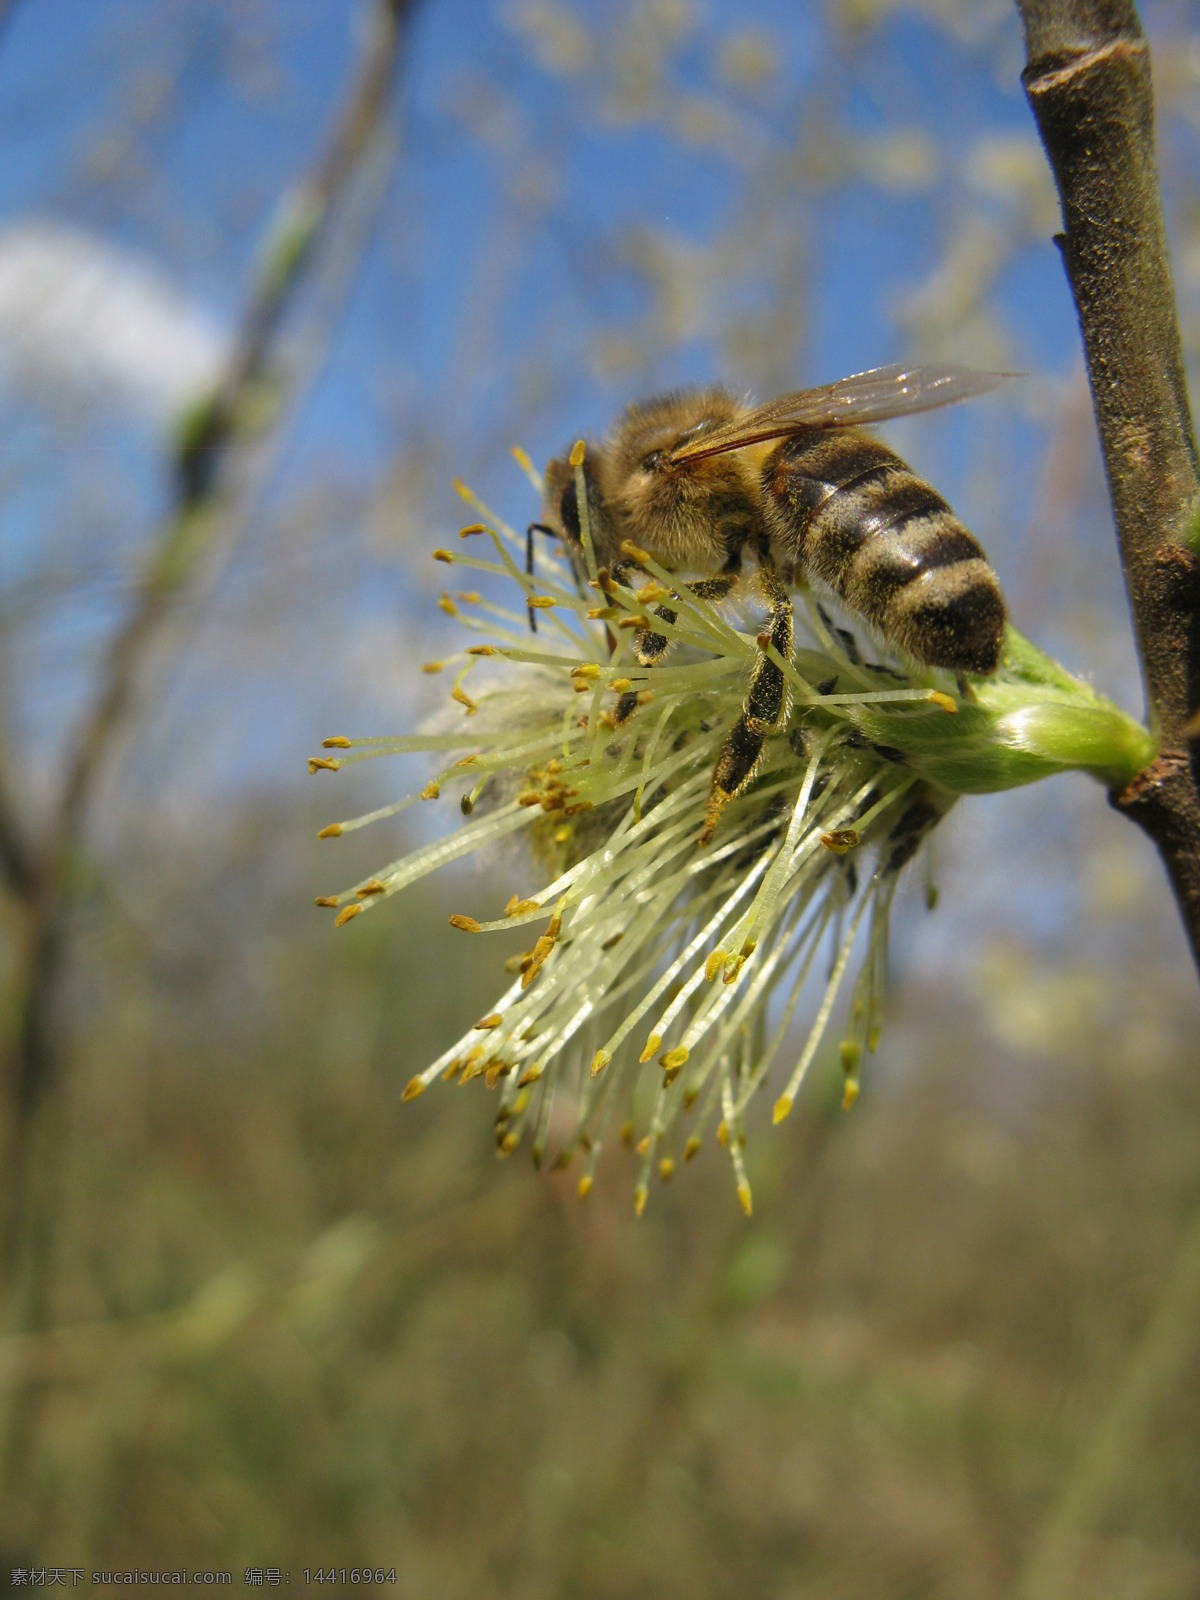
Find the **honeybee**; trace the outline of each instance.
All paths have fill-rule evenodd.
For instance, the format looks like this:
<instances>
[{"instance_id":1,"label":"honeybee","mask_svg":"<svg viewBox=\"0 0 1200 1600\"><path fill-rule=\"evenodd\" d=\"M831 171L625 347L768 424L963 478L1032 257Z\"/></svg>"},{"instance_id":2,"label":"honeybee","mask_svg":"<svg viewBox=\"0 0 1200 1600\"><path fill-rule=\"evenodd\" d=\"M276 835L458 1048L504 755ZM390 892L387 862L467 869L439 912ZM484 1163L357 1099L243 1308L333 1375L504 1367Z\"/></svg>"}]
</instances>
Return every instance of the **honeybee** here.
<instances>
[{"instance_id":1,"label":"honeybee","mask_svg":"<svg viewBox=\"0 0 1200 1600\"><path fill-rule=\"evenodd\" d=\"M966 675L991 675L1000 663L1006 610L999 583L980 546L939 494L861 425L939 407L984 393L1001 377L956 367L888 366L753 406L721 387L689 389L628 407L600 448L588 449L583 466L590 534L597 562L612 582L626 582L633 566L621 549L626 540L648 552L670 571L702 574L691 587L701 598L720 600L738 584L746 558L757 564L757 589L770 614L765 636L785 661L792 657L793 619L789 587L815 580L838 597L885 643L917 663ZM789 715L786 679L764 651L758 657L740 717L726 739L715 765L702 843L711 837L722 807L753 781L767 735L778 731ZM580 574L584 560L575 472L558 458L547 465L545 523L532 525L528 539L538 529L562 538ZM635 634L634 651L643 666L662 660L668 638L647 628ZM675 615L661 606L657 613L670 624Z\"/></svg>"}]
</instances>

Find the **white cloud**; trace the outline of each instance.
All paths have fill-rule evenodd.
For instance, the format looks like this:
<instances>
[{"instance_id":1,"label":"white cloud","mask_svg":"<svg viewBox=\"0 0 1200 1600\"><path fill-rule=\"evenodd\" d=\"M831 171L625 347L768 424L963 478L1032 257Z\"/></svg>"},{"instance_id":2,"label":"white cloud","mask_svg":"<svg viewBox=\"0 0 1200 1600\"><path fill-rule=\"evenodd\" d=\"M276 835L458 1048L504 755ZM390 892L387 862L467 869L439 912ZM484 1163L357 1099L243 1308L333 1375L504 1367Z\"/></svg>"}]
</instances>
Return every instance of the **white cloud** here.
<instances>
[{"instance_id":1,"label":"white cloud","mask_svg":"<svg viewBox=\"0 0 1200 1600\"><path fill-rule=\"evenodd\" d=\"M53 219L34 218L0 228L0 372L11 385L59 386L76 396L109 400L154 413L173 412L216 380L227 346L227 335L218 322L177 290L157 267L144 258L93 233Z\"/></svg>"}]
</instances>

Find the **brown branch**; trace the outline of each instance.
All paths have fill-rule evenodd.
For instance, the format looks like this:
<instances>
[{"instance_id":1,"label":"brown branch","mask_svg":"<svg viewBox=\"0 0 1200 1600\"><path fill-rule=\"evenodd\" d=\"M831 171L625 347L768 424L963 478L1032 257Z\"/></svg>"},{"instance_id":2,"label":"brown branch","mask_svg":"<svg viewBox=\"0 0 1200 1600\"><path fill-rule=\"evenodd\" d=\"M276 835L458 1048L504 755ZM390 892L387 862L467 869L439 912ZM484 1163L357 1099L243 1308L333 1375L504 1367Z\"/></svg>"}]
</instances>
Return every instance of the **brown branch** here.
<instances>
[{"instance_id":1,"label":"brown branch","mask_svg":"<svg viewBox=\"0 0 1200 1600\"><path fill-rule=\"evenodd\" d=\"M1167 868L1200 969L1200 750L1188 744L1183 725L1200 702L1200 563L1183 542L1183 532L1200 486L1200 470L1187 394L1156 164L1149 50L1132 0L1016 0L1025 26L1028 63L1022 77L1058 186L1065 229L1058 241L1079 315L1125 580L1143 672L1149 722L1160 738L1160 757L1112 802L1152 837Z\"/></svg>"},{"instance_id":2,"label":"brown branch","mask_svg":"<svg viewBox=\"0 0 1200 1600\"><path fill-rule=\"evenodd\" d=\"M32 851L22 828L5 769L6 763L0 754L0 881L16 896L27 899L32 895L37 878L37 868Z\"/></svg>"},{"instance_id":3,"label":"brown branch","mask_svg":"<svg viewBox=\"0 0 1200 1600\"><path fill-rule=\"evenodd\" d=\"M224 379L190 417L180 448L177 505L156 536L130 615L110 645L98 690L74 740L40 872L28 887L29 925L14 1080L8 1087L10 1157L4 1175L11 1205L20 1186L27 1127L54 1078L51 1029L72 889L73 867L94 792L132 707L140 669L180 595L192 581L223 526L222 469L237 439L237 425L249 391L268 369L275 334L341 194L371 142L387 104L411 0L376 0L372 28L357 74L325 148L310 175L294 189L251 298Z\"/></svg>"}]
</instances>

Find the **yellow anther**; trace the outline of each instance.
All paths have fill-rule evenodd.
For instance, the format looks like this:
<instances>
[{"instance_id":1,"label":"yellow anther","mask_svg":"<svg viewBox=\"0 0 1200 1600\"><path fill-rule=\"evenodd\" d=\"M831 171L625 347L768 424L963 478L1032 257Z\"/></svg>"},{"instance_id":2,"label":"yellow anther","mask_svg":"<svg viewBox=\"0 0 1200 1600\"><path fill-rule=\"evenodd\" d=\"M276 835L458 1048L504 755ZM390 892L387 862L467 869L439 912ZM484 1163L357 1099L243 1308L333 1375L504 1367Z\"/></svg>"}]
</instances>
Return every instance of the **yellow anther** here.
<instances>
[{"instance_id":1,"label":"yellow anther","mask_svg":"<svg viewBox=\"0 0 1200 1600\"><path fill-rule=\"evenodd\" d=\"M723 979L724 984L730 984L737 980L746 958L740 953L726 963Z\"/></svg>"},{"instance_id":2,"label":"yellow anther","mask_svg":"<svg viewBox=\"0 0 1200 1600\"><path fill-rule=\"evenodd\" d=\"M510 452L514 459L521 468L527 472L533 471L533 464L527 452L519 446L512 446Z\"/></svg>"},{"instance_id":3,"label":"yellow anther","mask_svg":"<svg viewBox=\"0 0 1200 1600\"><path fill-rule=\"evenodd\" d=\"M489 644L469 646L466 653L470 655L482 657L489 657L494 656L499 653L494 646Z\"/></svg>"},{"instance_id":4,"label":"yellow anther","mask_svg":"<svg viewBox=\"0 0 1200 1600\"><path fill-rule=\"evenodd\" d=\"M848 1039L842 1041L839 1047L839 1056L843 1071L850 1076L860 1064L862 1055L862 1048L856 1040Z\"/></svg>"},{"instance_id":5,"label":"yellow anther","mask_svg":"<svg viewBox=\"0 0 1200 1600\"><path fill-rule=\"evenodd\" d=\"M489 531L486 525L481 523L474 523L465 526L459 530L459 538L465 538L482 534Z\"/></svg>"},{"instance_id":6,"label":"yellow anther","mask_svg":"<svg viewBox=\"0 0 1200 1600\"><path fill-rule=\"evenodd\" d=\"M322 748L351 748L351 740L345 736L331 736L324 739L322 742Z\"/></svg>"},{"instance_id":7,"label":"yellow anther","mask_svg":"<svg viewBox=\"0 0 1200 1600\"><path fill-rule=\"evenodd\" d=\"M667 1070L676 1071L684 1065L691 1055L689 1049L683 1046L677 1046L669 1051L663 1056L661 1065Z\"/></svg>"},{"instance_id":8,"label":"yellow anther","mask_svg":"<svg viewBox=\"0 0 1200 1600\"><path fill-rule=\"evenodd\" d=\"M610 1052L600 1049L595 1054L591 1067L591 1075L594 1077L599 1075L612 1059Z\"/></svg>"},{"instance_id":9,"label":"yellow anther","mask_svg":"<svg viewBox=\"0 0 1200 1600\"><path fill-rule=\"evenodd\" d=\"M409 1081L402 1092L402 1101L407 1102L412 1100L424 1092L426 1085L420 1076L414 1076Z\"/></svg>"},{"instance_id":10,"label":"yellow anther","mask_svg":"<svg viewBox=\"0 0 1200 1600\"><path fill-rule=\"evenodd\" d=\"M473 714L477 711L477 705L466 693L461 687L456 685L451 692L451 698L456 702L464 706L468 715Z\"/></svg>"},{"instance_id":11,"label":"yellow anther","mask_svg":"<svg viewBox=\"0 0 1200 1600\"><path fill-rule=\"evenodd\" d=\"M630 616L623 616L618 623L618 629L623 630L647 630L651 628L651 619L643 614L638 613Z\"/></svg>"},{"instance_id":12,"label":"yellow anther","mask_svg":"<svg viewBox=\"0 0 1200 1600\"><path fill-rule=\"evenodd\" d=\"M580 1177L577 1187L577 1195L579 1200L585 1200L590 1193L593 1185L593 1179L591 1175L586 1173Z\"/></svg>"},{"instance_id":13,"label":"yellow anther","mask_svg":"<svg viewBox=\"0 0 1200 1600\"><path fill-rule=\"evenodd\" d=\"M728 1123L723 1118L718 1125L717 1132L717 1138L718 1142L723 1148L728 1146L729 1138L729 1130Z\"/></svg>"},{"instance_id":14,"label":"yellow anther","mask_svg":"<svg viewBox=\"0 0 1200 1600\"><path fill-rule=\"evenodd\" d=\"M639 1156L645 1156L650 1146L650 1137L647 1135L638 1141L635 1147L636 1151Z\"/></svg>"},{"instance_id":15,"label":"yellow anther","mask_svg":"<svg viewBox=\"0 0 1200 1600\"><path fill-rule=\"evenodd\" d=\"M341 762L337 758L309 757L308 764L310 774L314 774L319 771L326 770L335 772L340 769Z\"/></svg>"},{"instance_id":16,"label":"yellow anther","mask_svg":"<svg viewBox=\"0 0 1200 1600\"><path fill-rule=\"evenodd\" d=\"M639 566L645 566L650 560L648 553L631 541L626 540L621 543L620 552L625 558Z\"/></svg>"},{"instance_id":17,"label":"yellow anther","mask_svg":"<svg viewBox=\"0 0 1200 1600\"><path fill-rule=\"evenodd\" d=\"M826 849L839 856L844 855L859 844L861 838L854 828L837 829L821 835L821 843Z\"/></svg>"},{"instance_id":18,"label":"yellow anther","mask_svg":"<svg viewBox=\"0 0 1200 1600\"><path fill-rule=\"evenodd\" d=\"M661 1181L666 1182L670 1180L674 1173L676 1164L673 1158L667 1157L661 1160L659 1164L659 1174Z\"/></svg>"},{"instance_id":19,"label":"yellow anther","mask_svg":"<svg viewBox=\"0 0 1200 1600\"><path fill-rule=\"evenodd\" d=\"M337 897L329 896L319 896L314 899L314 905L318 907L327 908L335 908L339 903Z\"/></svg>"},{"instance_id":20,"label":"yellow anther","mask_svg":"<svg viewBox=\"0 0 1200 1600\"><path fill-rule=\"evenodd\" d=\"M552 609L557 603L553 596L534 595L527 598L527 605L533 609L545 610Z\"/></svg>"},{"instance_id":21,"label":"yellow anther","mask_svg":"<svg viewBox=\"0 0 1200 1600\"><path fill-rule=\"evenodd\" d=\"M430 780L423 788L419 797L424 801L435 800L440 796L440 786L437 780Z\"/></svg>"},{"instance_id":22,"label":"yellow anther","mask_svg":"<svg viewBox=\"0 0 1200 1600\"><path fill-rule=\"evenodd\" d=\"M689 1137L684 1146L682 1154L682 1159L686 1162L692 1160L700 1150L702 1141L699 1137L693 1135Z\"/></svg>"},{"instance_id":23,"label":"yellow anther","mask_svg":"<svg viewBox=\"0 0 1200 1600\"><path fill-rule=\"evenodd\" d=\"M554 838L556 843L563 844L567 842L571 836L571 829L569 825L565 825L555 829Z\"/></svg>"},{"instance_id":24,"label":"yellow anther","mask_svg":"<svg viewBox=\"0 0 1200 1600\"><path fill-rule=\"evenodd\" d=\"M481 924L475 919L465 914L452 914L449 919L450 925L462 931L477 933L481 930Z\"/></svg>"},{"instance_id":25,"label":"yellow anther","mask_svg":"<svg viewBox=\"0 0 1200 1600\"><path fill-rule=\"evenodd\" d=\"M748 1182L743 1179L737 1184L737 1194L744 1213L747 1217L751 1217L753 1208L751 1187Z\"/></svg>"},{"instance_id":26,"label":"yellow anther","mask_svg":"<svg viewBox=\"0 0 1200 1600\"><path fill-rule=\"evenodd\" d=\"M437 548L432 553L432 558L436 561L448 564L453 564L455 560L453 553L443 548Z\"/></svg>"},{"instance_id":27,"label":"yellow anther","mask_svg":"<svg viewBox=\"0 0 1200 1600\"><path fill-rule=\"evenodd\" d=\"M455 492L463 499L469 502L475 498L473 492L458 478L452 479L452 486Z\"/></svg>"},{"instance_id":28,"label":"yellow anther","mask_svg":"<svg viewBox=\"0 0 1200 1600\"><path fill-rule=\"evenodd\" d=\"M479 604L482 598L478 591L455 591L454 595L454 599L465 604Z\"/></svg>"},{"instance_id":29,"label":"yellow anther","mask_svg":"<svg viewBox=\"0 0 1200 1600\"><path fill-rule=\"evenodd\" d=\"M431 660L422 663L420 669L422 673L429 675L437 674L443 670L444 663L438 660Z\"/></svg>"},{"instance_id":30,"label":"yellow anther","mask_svg":"<svg viewBox=\"0 0 1200 1600\"><path fill-rule=\"evenodd\" d=\"M539 1080L543 1073L543 1065L539 1063L534 1063L525 1070L518 1080L518 1088L526 1088Z\"/></svg>"},{"instance_id":31,"label":"yellow anther","mask_svg":"<svg viewBox=\"0 0 1200 1600\"><path fill-rule=\"evenodd\" d=\"M600 676L601 668L597 663L581 663L571 669L571 677L593 680Z\"/></svg>"},{"instance_id":32,"label":"yellow anther","mask_svg":"<svg viewBox=\"0 0 1200 1600\"><path fill-rule=\"evenodd\" d=\"M478 1021L474 1026L474 1031L484 1031L494 1029L500 1025L503 1019L501 1013L492 1013Z\"/></svg>"},{"instance_id":33,"label":"yellow anther","mask_svg":"<svg viewBox=\"0 0 1200 1600\"><path fill-rule=\"evenodd\" d=\"M662 1045L662 1037L656 1033L650 1033L639 1059L639 1063L644 1063L652 1059Z\"/></svg>"},{"instance_id":34,"label":"yellow anther","mask_svg":"<svg viewBox=\"0 0 1200 1600\"><path fill-rule=\"evenodd\" d=\"M716 948L708 957L705 966L705 980L710 983L714 981L718 972L720 971L728 957L728 953L720 948Z\"/></svg>"},{"instance_id":35,"label":"yellow anther","mask_svg":"<svg viewBox=\"0 0 1200 1600\"><path fill-rule=\"evenodd\" d=\"M776 1101L773 1108L772 1117L773 1124L778 1125L789 1115L793 1105L793 1098L785 1094L780 1096Z\"/></svg>"},{"instance_id":36,"label":"yellow anther","mask_svg":"<svg viewBox=\"0 0 1200 1600\"><path fill-rule=\"evenodd\" d=\"M655 693L651 690L640 690L637 695L637 703L640 708L652 702Z\"/></svg>"},{"instance_id":37,"label":"yellow anther","mask_svg":"<svg viewBox=\"0 0 1200 1600\"><path fill-rule=\"evenodd\" d=\"M575 443L570 452L569 457L569 463L572 468L578 468L583 464L586 448L584 440L580 439Z\"/></svg>"},{"instance_id":38,"label":"yellow anther","mask_svg":"<svg viewBox=\"0 0 1200 1600\"><path fill-rule=\"evenodd\" d=\"M632 1121L626 1121L621 1126L619 1132L619 1136L621 1143L627 1146L633 1146L635 1130L634 1125Z\"/></svg>"},{"instance_id":39,"label":"yellow anther","mask_svg":"<svg viewBox=\"0 0 1200 1600\"><path fill-rule=\"evenodd\" d=\"M335 927L341 927L360 913L363 909L362 903L353 903L342 907L335 919Z\"/></svg>"},{"instance_id":40,"label":"yellow anther","mask_svg":"<svg viewBox=\"0 0 1200 1600\"><path fill-rule=\"evenodd\" d=\"M957 715L958 705L952 697L940 691L930 691L928 698L931 703L946 712Z\"/></svg>"},{"instance_id":41,"label":"yellow anther","mask_svg":"<svg viewBox=\"0 0 1200 1600\"><path fill-rule=\"evenodd\" d=\"M455 769L467 768L474 765L478 759L476 755L470 755L461 758L454 763Z\"/></svg>"},{"instance_id":42,"label":"yellow anther","mask_svg":"<svg viewBox=\"0 0 1200 1600\"><path fill-rule=\"evenodd\" d=\"M438 607L446 614L453 617L458 616L458 609L453 599L448 594L444 594L438 598Z\"/></svg>"},{"instance_id":43,"label":"yellow anther","mask_svg":"<svg viewBox=\"0 0 1200 1600\"><path fill-rule=\"evenodd\" d=\"M640 1184L635 1188L634 1197L634 1205L635 1213L639 1218L643 1215L648 1196L648 1192L645 1184Z\"/></svg>"},{"instance_id":44,"label":"yellow anther","mask_svg":"<svg viewBox=\"0 0 1200 1600\"><path fill-rule=\"evenodd\" d=\"M859 1084L856 1078L848 1078L845 1084L842 1102L842 1108L848 1112L853 1107L859 1095Z\"/></svg>"},{"instance_id":45,"label":"yellow anther","mask_svg":"<svg viewBox=\"0 0 1200 1600\"><path fill-rule=\"evenodd\" d=\"M501 1141L499 1147L500 1154L507 1155L517 1148L520 1136L516 1131L511 1131L506 1133Z\"/></svg>"},{"instance_id":46,"label":"yellow anther","mask_svg":"<svg viewBox=\"0 0 1200 1600\"><path fill-rule=\"evenodd\" d=\"M744 943L740 954L743 959L749 959L753 954L757 947L757 941L749 937Z\"/></svg>"},{"instance_id":47,"label":"yellow anther","mask_svg":"<svg viewBox=\"0 0 1200 1600\"><path fill-rule=\"evenodd\" d=\"M522 792L518 797L518 804L523 807L529 807L542 804L543 796L539 791L533 790Z\"/></svg>"},{"instance_id":48,"label":"yellow anther","mask_svg":"<svg viewBox=\"0 0 1200 1600\"><path fill-rule=\"evenodd\" d=\"M320 830L317 836L320 839L332 838L341 836L343 832L342 824L338 823L332 823Z\"/></svg>"},{"instance_id":49,"label":"yellow anther","mask_svg":"<svg viewBox=\"0 0 1200 1600\"><path fill-rule=\"evenodd\" d=\"M356 895L362 898L367 898L386 893L386 885L377 878L373 878L355 890Z\"/></svg>"},{"instance_id":50,"label":"yellow anther","mask_svg":"<svg viewBox=\"0 0 1200 1600\"><path fill-rule=\"evenodd\" d=\"M590 687L589 683L586 679L580 678L575 678L572 684L573 690L577 693L586 693Z\"/></svg>"},{"instance_id":51,"label":"yellow anther","mask_svg":"<svg viewBox=\"0 0 1200 1600\"><path fill-rule=\"evenodd\" d=\"M624 677L613 679L608 686L611 691L620 694L626 693L631 690L632 686L631 680Z\"/></svg>"},{"instance_id":52,"label":"yellow anther","mask_svg":"<svg viewBox=\"0 0 1200 1600\"><path fill-rule=\"evenodd\" d=\"M588 608L585 614L587 618L593 620L612 620L618 615L618 608L611 606Z\"/></svg>"}]
</instances>

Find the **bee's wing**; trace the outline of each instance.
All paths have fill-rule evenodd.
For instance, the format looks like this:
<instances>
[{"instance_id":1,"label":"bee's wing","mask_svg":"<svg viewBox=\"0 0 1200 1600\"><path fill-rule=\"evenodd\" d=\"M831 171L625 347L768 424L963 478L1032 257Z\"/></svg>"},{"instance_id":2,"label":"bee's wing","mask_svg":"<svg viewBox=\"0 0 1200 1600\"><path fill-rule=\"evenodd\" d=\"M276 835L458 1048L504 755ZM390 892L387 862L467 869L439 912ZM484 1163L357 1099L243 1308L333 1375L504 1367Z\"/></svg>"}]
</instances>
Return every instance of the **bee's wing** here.
<instances>
[{"instance_id":1,"label":"bee's wing","mask_svg":"<svg viewBox=\"0 0 1200 1600\"><path fill-rule=\"evenodd\" d=\"M977 396L996 387L1012 374L983 372L955 365L907 367L897 364L867 371L824 386L799 391L775 399L672 452L673 462L693 461L811 429L830 430L878 422L893 417L922 412Z\"/></svg>"}]
</instances>

